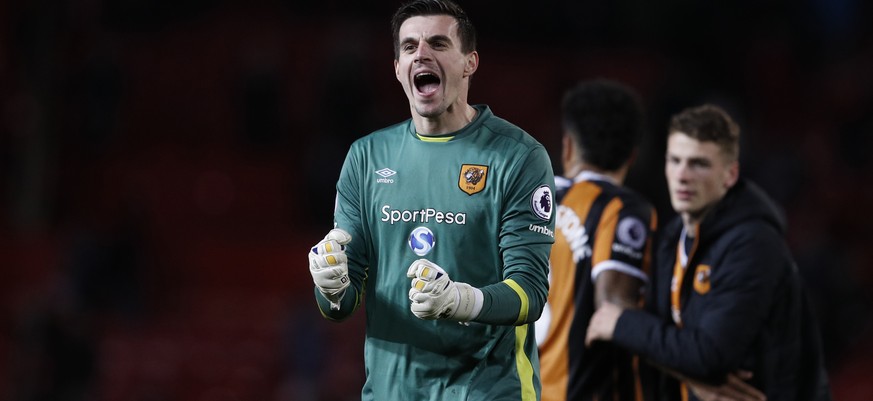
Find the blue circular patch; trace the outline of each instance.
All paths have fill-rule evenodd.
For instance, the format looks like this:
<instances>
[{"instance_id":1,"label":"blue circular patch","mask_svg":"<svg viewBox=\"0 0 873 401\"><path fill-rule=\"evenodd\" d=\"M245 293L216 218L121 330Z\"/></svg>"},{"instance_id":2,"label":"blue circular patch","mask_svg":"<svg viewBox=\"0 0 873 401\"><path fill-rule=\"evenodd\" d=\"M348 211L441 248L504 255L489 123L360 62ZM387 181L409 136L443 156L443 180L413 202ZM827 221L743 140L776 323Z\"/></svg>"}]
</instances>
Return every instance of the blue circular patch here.
<instances>
[{"instance_id":1,"label":"blue circular patch","mask_svg":"<svg viewBox=\"0 0 873 401\"><path fill-rule=\"evenodd\" d=\"M414 229L409 235L408 244L411 250L418 256L424 256L430 252L435 245L435 237L432 231L426 227L422 226Z\"/></svg>"}]
</instances>

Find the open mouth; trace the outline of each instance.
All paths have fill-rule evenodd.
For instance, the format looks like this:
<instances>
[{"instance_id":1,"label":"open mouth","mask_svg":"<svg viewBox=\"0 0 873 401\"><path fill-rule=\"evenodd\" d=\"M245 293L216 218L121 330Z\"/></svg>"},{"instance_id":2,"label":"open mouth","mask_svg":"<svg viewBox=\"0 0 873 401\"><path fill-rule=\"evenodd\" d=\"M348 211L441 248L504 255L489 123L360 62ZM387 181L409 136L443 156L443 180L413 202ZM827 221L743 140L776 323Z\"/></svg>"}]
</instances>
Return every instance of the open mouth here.
<instances>
[{"instance_id":1,"label":"open mouth","mask_svg":"<svg viewBox=\"0 0 873 401\"><path fill-rule=\"evenodd\" d=\"M440 85L440 78L432 73L428 72L423 72L415 75L413 81L414 85L418 92L422 94L427 95L431 94L437 91Z\"/></svg>"}]
</instances>

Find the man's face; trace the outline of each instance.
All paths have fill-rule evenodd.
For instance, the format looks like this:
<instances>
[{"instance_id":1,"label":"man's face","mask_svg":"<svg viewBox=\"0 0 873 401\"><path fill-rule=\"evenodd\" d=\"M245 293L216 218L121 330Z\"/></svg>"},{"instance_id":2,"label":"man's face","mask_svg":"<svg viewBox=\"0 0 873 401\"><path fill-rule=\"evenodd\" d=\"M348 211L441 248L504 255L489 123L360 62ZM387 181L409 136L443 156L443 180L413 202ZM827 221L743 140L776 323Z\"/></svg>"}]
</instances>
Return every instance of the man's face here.
<instances>
[{"instance_id":1,"label":"man's face","mask_svg":"<svg viewBox=\"0 0 873 401\"><path fill-rule=\"evenodd\" d=\"M475 51L468 54L462 54L460 39L457 32L457 23L454 18L444 15L411 17L402 23L399 32L399 55L394 64L396 77L401 84L409 100L411 108L422 117L433 118L439 116L460 101L466 104L466 95L468 87L468 78L476 69L478 62L478 55Z\"/></svg>"},{"instance_id":2,"label":"man's face","mask_svg":"<svg viewBox=\"0 0 873 401\"><path fill-rule=\"evenodd\" d=\"M680 132L672 132L668 139L665 170L672 206L674 210L688 220L693 221L698 221L708 209L722 198L731 186L736 183L738 176L738 163L728 159L715 142L701 142Z\"/></svg>"}]
</instances>

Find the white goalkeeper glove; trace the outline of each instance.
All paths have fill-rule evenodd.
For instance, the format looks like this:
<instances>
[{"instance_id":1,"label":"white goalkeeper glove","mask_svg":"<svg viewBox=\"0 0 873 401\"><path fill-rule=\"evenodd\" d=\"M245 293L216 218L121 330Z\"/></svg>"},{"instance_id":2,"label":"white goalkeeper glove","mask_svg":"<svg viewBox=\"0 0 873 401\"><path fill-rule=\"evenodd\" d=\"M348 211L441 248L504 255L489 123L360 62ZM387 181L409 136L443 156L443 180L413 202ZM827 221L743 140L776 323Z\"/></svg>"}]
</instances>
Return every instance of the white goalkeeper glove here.
<instances>
[{"instance_id":1,"label":"white goalkeeper glove","mask_svg":"<svg viewBox=\"0 0 873 401\"><path fill-rule=\"evenodd\" d=\"M411 303L411 310L417 317L428 320L439 319L448 319L467 322L477 317L482 307L484 299L482 291L465 283L452 281L447 274L441 267L426 259L419 259L412 263L407 272L407 277L412 278L409 296Z\"/></svg>"},{"instance_id":2,"label":"white goalkeeper glove","mask_svg":"<svg viewBox=\"0 0 873 401\"><path fill-rule=\"evenodd\" d=\"M348 273L347 257L345 253L345 247L352 239L349 233L341 229L333 229L316 245L312 247L308 255L311 274L315 285L324 296L330 301L331 309L338 310L346 289L350 284Z\"/></svg>"}]
</instances>

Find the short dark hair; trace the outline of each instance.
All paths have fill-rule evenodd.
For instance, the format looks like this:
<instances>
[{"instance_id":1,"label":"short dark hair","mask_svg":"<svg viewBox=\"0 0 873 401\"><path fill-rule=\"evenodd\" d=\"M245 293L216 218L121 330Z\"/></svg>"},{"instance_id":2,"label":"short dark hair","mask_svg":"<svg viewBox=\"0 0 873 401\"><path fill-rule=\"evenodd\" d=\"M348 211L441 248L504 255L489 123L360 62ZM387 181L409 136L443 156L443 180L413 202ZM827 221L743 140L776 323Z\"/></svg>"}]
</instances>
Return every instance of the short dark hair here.
<instances>
[{"instance_id":1,"label":"short dark hair","mask_svg":"<svg viewBox=\"0 0 873 401\"><path fill-rule=\"evenodd\" d=\"M393 39L395 59L399 59L399 47L400 43L399 32L401 25L408 19L416 16L447 15L453 17L458 23L458 35L461 42L461 50L465 55L476 50L476 45L477 37L475 29L470 19L462 8L457 4L450 0L413 0L402 5L395 13L392 18L391 23L393 34Z\"/></svg>"},{"instance_id":2,"label":"short dark hair","mask_svg":"<svg viewBox=\"0 0 873 401\"><path fill-rule=\"evenodd\" d=\"M669 134L682 133L701 142L714 142L730 160L739 160L739 147L740 129L738 125L723 108L710 104L705 104L700 106L687 108L672 117L669 126Z\"/></svg>"},{"instance_id":3,"label":"short dark hair","mask_svg":"<svg viewBox=\"0 0 873 401\"><path fill-rule=\"evenodd\" d=\"M584 161L600 168L610 171L618 170L630 158L642 135L645 117L640 97L634 90L620 83L604 79L581 82L566 91L562 101L562 116L564 129L573 137Z\"/></svg>"}]
</instances>

